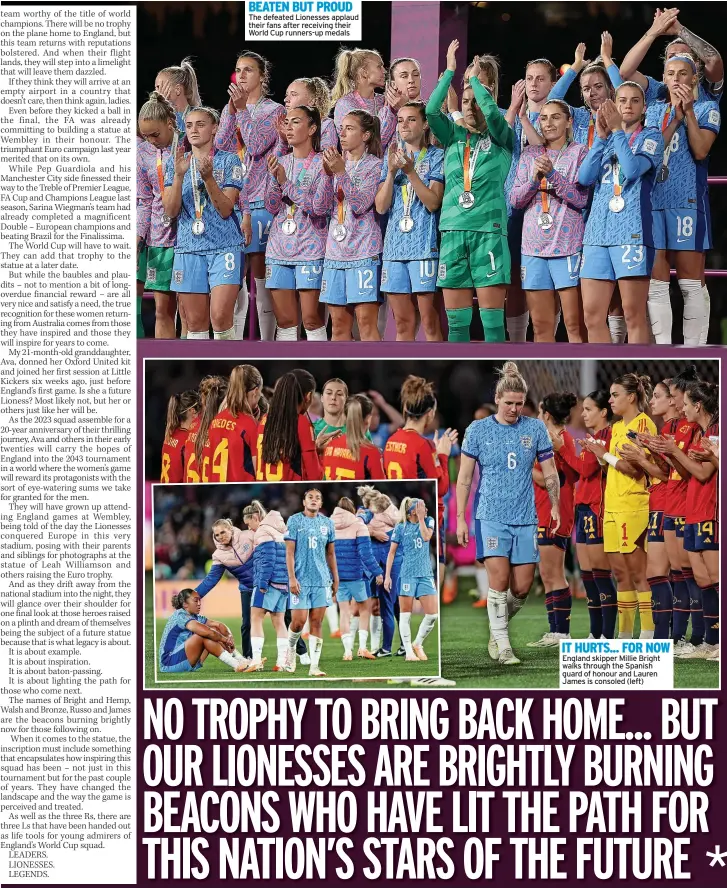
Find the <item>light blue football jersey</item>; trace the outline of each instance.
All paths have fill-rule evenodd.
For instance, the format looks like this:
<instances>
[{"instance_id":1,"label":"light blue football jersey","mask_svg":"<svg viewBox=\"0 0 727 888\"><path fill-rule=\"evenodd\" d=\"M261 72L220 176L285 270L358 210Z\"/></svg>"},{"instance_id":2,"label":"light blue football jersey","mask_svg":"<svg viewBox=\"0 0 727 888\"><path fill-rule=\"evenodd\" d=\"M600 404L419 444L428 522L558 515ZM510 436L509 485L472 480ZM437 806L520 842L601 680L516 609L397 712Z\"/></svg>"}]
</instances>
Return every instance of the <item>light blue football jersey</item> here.
<instances>
[{"instance_id":1,"label":"light blue football jersey","mask_svg":"<svg viewBox=\"0 0 727 888\"><path fill-rule=\"evenodd\" d=\"M532 469L536 461L542 463L553 457L552 444L544 423L537 419L521 416L515 424L499 423L493 416L472 423L467 429L462 446L462 453L476 460L480 470L476 515L476 519L494 521L509 525L537 525Z\"/></svg>"},{"instance_id":2,"label":"light blue football jersey","mask_svg":"<svg viewBox=\"0 0 727 888\"><path fill-rule=\"evenodd\" d=\"M403 551L403 561L401 569L401 576L407 578L433 577L432 565L430 551L430 543L422 538L419 522L413 523L408 521L399 523L395 526L390 541L399 545L399 551ZM434 530L435 524L433 517L427 516L424 522L428 528Z\"/></svg>"},{"instance_id":3,"label":"light blue football jersey","mask_svg":"<svg viewBox=\"0 0 727 888\"><path fill-rule=\"evenodd\" d=\"M284 539L295 541L295 576L302 587L326 587L332 585L332 578L326 558L326 545L335 542L335 528L331 519L320 514L313 518L306 517L304 512L294 514L289 520Z\"/></svg>"}]
</instances>

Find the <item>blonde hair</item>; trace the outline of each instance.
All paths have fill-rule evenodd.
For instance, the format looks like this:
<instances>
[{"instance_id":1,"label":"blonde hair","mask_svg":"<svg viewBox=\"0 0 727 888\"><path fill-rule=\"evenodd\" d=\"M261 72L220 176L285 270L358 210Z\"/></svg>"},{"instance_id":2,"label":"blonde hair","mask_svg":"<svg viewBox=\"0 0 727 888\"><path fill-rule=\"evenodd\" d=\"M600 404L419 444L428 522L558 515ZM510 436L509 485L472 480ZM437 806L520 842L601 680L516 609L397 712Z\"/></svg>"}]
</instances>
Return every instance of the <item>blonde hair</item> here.
<instances>
[{"instance_id":1,"label":"blonde hair","mask_svg":"<svg viewBox=\"0 0 727 888\"><path fill-rule=\"evenodd\" d=\"M251 517L256 514L259 515L261 520L267 515L267 511L259 500L252 500L251 503L244 507L242 515L243 519L244 520Z\"/></svg>"},{"instance_id":2,"label":"blonde hair","mask_svg":"<svg viewBox=\"0 0 727 888\"><path fill-rule=\"evenodd\" d=\"M211 529L212 529L213 539L215 538L215 529L219 527L223 527L228 530L234 531L235 527L233 523L230 519L224 518L223 519L219 519L214 522Z\"/></svg>"},{"instance_id":3,"label":"blonde hair","mask_svg":"<svg viewBox=\"0 0 727 888\"><path fill-rule=\"evenodd\" d=\"M378 491L375 491L375 495L371 503L371 508L374 513L380 514L388 510L393 504L392 500L389 496Z\"/></svg>"},{"instance_id":4,"label":"blonde hair","mask_svg":"<svg viewBox=\"0 0 727 888\"><path fill-rule=\"evenodd\" d=\"M412 497L406 496L402 501L399 508L399 517L398 519L399 523L406 523L408 519L409 508L415 503L419 501L419 497Z\"/></svg>"},{"instance_id":5,"label":"blonde hair","mask_svg":"<svg viewBox=\"0 0 727 888\"><path fill-rule=\"evenodd\" d=\"M373 501L379 494L377 490L371 485L363 485L357 488L357 495L361 498L364 508L368 509Z\"/></svg>"},{"instance_id":6,"label":"blonde hair","mask_svg":"<svg viewBox=\"0 0 727 888\"><path fill-rule=\"evenodd\" d=\"M351 499L345 496L340 498L337 504L338 507L352 514L356 515L356 510L355 505Z\"/></svg>"},{"instance_id":7,"label":"blonde hair","mask_svg":"<svg viewBox=\"0 0 727 888\"><path fill-rule=\"evenodd\" d=\"M191 62L191 57L185 57L182 61L179 66L169 66L160 70L159 74L164 75L168 78L171 84L182 86L186 98L189 105L195 107L201 105L201 100L196 73Z\"/></svg>"},{"instance_id":8,"label":"blonde hair","mask_svg":"<svg viewBox=\"0 0 727 888\"><path fill-rule=\"evenodd\" d=\"M592 74L599 74L603 79L607 88L608 96L612 101L615 97L615 90L611 82L606 68L599 60L595 60L584 68L581 72L579 78L579 84L581 83L584 76ZM584 99L585 104L590 110L590 104ZM583 95L582 88L581 89L581 95Z\"/></svg>"},{"instance_id":9,"label":"blonde hair","mask_svg":"<svg viewBox=\"0 0 727 888\"><path fill-rule=\"evenodd\" d=\"M372 414L374 406L372 401L366 394L357 394L347 400L344 408L346 444L354 459L358 461L361 454L361 449L366 440L365 420Z\"/></svg>"},{"instance_id":10,"label":"blonde hair","mask_svg":"<svg viewBox=\"0 0 727 888\"><path fill-rule=\"evenodd\" d=\"M170 123L176 128L177 121L175 108L166 98L156 91L152 91L149 95L148 99L142 106L138 115L138 120L139 124L143 120L149 120Z\"/></svg>"},{"instance_id":11,"label":"blonde hair","mask_svg":"<svg viewBox=\"0 0 727 888\"><path fill-rule=\"evenodd\" d=\"M479 57L479 70L485 74L491 86L491 93L496 103L498 99L500 68L499 60L496 56L487 54ZM468 86L468 71L471 77L474 71L474 65L470 65L465 71L463 78L463 87Z\"/></svg>"},{"instance_id":12,"label":"blonde hair","mask_svg":"<svg viewBox=\"0 0 727 888\"><path fill-rule=\"evenodd\" d=\"M402 384L400 394L402 408L405 418L420 419L430 411L436 409L437 404L433 384L420 376L409 375Z\"/></svg>"},{"instance_id":13,"label":"blonde hair","mask_svg":"<svg viewBox=\"0 0 727 888\"><path fill-rule=\"evenodd\" d=\"M218 125L220 121L220 113L215 109L208 106L198 105L189 109L185 118L194 112L201 112L207 114L211 120L213 124Z\"/></svg>"},{"instance_id":14,"label":"blonde hair","mask_svg":"<svg viewBox=\"0 0 727 888\"><path fill-rule=\"evenodd\" d=\"M495 392L497 398L501 397L507 392L520 393L527 396L528 387L526 381L520 373L515 362L507 361L498 372L499 378Z\"/></svg>"},{"instance_id":15,"label":"blonde hair","mask_svg":"<svg viewBox=\"0 0 727 888\"><path fill-rule=\"evenodd\" d=\"M318 77L308 78L304 77L300 77L291 82L302 83L310 93L312 100L309 106L318 110L322 120L328 117L331 106L331 94L327 84L322 78Z\"/></svg>"},{"instance_id":16,"label":"blonde hair","mask_svg":"<svg viewBox=\"0 0 727 888\"><path fill-rule=\"evenodd\" d=\"M336 58L335 65L335 80L331 95L331 101L334 105L340 98L355 91L357 87L358 74L372 58L384 63L377 50L356 49L352 50L342 47Z\"/></svg>"},{"instance_id":17,"label":"blonde hair","mask_svg":"<svg viewBox=\"0 0 727 888\"><path fill-rule=\"evenodd\" d=\"M257 389L262 389L263 379L257 368L252 365L242 364L233 368L230 374L227 390L226 401L227 409L235 416L242 414L254 415L248 401L248 393Z\"/></svg>"}]
</instances>

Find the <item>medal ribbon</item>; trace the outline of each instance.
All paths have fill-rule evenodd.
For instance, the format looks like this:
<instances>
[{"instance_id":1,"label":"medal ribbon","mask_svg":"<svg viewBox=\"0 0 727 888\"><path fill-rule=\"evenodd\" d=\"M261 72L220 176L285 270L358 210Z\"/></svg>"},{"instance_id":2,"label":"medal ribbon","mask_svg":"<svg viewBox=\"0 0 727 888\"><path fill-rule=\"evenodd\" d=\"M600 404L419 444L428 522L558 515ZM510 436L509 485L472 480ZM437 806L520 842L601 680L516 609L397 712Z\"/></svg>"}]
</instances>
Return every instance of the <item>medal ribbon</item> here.
<instances>
[{"instance_id":1,"label":"medal ribbon","mask_svg":"<svg viewBox=\"0 0 727 888\"><path fill-rule=\"evenodd\" d=\"M592 115L588 123L587 145L590 150L593 143L595 131L595 121Z\"/></svg>"},{"instance_id":2,"label":"medal ribbon","mask_svg":"<svg viewBox=\"0 0 727 888\"><path fill-rule=\"evenodd\" d=\"M623 190L619 180L620 172L620 165L617 159L612 161L613 179L614 185L613 194L615 198L621 196ZM639 128L633 133L629 139L629 148L631 148L636 138L642 130L644 126L639 126Z\"/></svg>"},{"instance_id":3,"label":"medal ribbon","mask_svg":"<svg viewBox=\"0 0 727 888\"><path fill-rule=\"evenodd\" d=\"M668 127L670 117L672 109L671 104L667 104L662 120L661 127L662 136ZM668 167L670 152L670 145L665 145L663 157L663 166Z\"/></svg>"},{"instance_id":4,"label":"medal ribbon","mask_svg":"<svg viewBox=\"0 0 727 888\"><path fill-rule=\"evenodd\" d=\"M346 213L345 208L345 194L340 184L337 191L337 216L339 224L343 225L344 223ZM361 158L355 162L350 172L350 177L354 185L358 184L353 179L353 174L366 155L365 151Z\"/></svg>"},{"instance_id":5,"label":"medal ribbon","mask_svg":"<svg viewBox=\"0 0 727 888\"><path fill-rule=\"evenodd\" d=\"M236 153L237 153L241 163L244 164L244 159L247 153L246 148L242 136L241 131L239 126L235 126L235 133L237 146Z\"/></svg>"},{"instance_id":6,"label":"medal ribbon","mask_svg":"<svg viewBox=\"0 0 727 888\"><path fill-rule=\"evenodd\" d=\"M548 182L545 175L543 175L540 181L541 210L543 214L549 214L549 209ZM560 150L553 164L554 169L562 154L570 144L567 139L564 145ZM548 151L544 146L544 152L547 157L548 155Z\"/></svg>"},{"instance_id":7,"label":"medal ribbon","mask_svg":"<svg viewBox=\"0 0 727 888\"><path fill-rule=\"evenodd\" d=\"M157 172L160 194L163 199L165 193L163 163L163 149L158 149L156 161ZM179 137L179 133L175 130L171 144L170 155L172 158L176 158Z\"/></svg>"},{"instance_id":8,"label":"medal ribbon","mask_svg":"<svg viewBox=\"0 0 727 888\"><path fill-rule=\"evenodd\" d=\"M299 188L309 168L315 155L315 151L311 151L305 160L295 180L295 186ZM288 208L287 219L292 219L295 212L296 206L293 202ZM291 170L291 175L294 170L295 164L295 159L293 159Z\"/></svg>"},{"instance_id":9,"label":"medal ribbon","mask_svg":"<svg viewBox=\"0 0 727 888\"><path fill-rule=\"evenodd\" d=\"M413 186L410 193L405 174L405 183L401 186L401 190L404 206L404 216L410 216L414 195L414 191ZM427 152L427 147L425 146L420 151L414 163L414 169L417 173L421 163Z\"/></svg>"},{"instance_id":10,"label":"medal ribbon","mask_svg":"<svg viewBox=\"0 0 727 888\"><path fill-rule=\"evenodd\" d=\"M463 164L464 192L470 192L472 178L476 165L477 157L481 148L482 140L478 140L472 152L470 143L471 135L468 131L464 153Z\"/></svg>"},{"instance_id":11,"label":"medal ribbon","mask_svg":"<svg viewBox=\"0 0 727 888\"><path fill-rule=\"evenodd\" d=\"M202 202L201 196L197 179L198 171L196 158L192 152L190 164L190 170L192 187L195 210L195 216L197 220L201 219L206 202ZM214 156L214 145L210 155L211 160Z\"/></svg>"}]
</instances>

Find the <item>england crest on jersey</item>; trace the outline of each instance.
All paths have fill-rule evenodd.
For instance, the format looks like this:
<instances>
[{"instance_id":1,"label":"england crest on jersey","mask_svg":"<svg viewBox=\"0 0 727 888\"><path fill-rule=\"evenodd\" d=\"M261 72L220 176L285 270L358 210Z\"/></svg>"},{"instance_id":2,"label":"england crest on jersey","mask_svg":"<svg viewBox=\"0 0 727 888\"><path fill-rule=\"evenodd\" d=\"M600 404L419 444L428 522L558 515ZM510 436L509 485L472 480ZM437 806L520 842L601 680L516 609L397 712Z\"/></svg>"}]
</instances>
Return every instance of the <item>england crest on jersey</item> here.
<instances>
[{"instance_id":1,"label":"england crest on jersey","mask_svg":"<svg viewBox=\"0 0 727 888\"><path fill-rule=\"evenodd\" d=\"M529 435L521 436L520 441L522 447L527 450L532 449L533 443L532 437Z\"/></svg>"}]
</instances>

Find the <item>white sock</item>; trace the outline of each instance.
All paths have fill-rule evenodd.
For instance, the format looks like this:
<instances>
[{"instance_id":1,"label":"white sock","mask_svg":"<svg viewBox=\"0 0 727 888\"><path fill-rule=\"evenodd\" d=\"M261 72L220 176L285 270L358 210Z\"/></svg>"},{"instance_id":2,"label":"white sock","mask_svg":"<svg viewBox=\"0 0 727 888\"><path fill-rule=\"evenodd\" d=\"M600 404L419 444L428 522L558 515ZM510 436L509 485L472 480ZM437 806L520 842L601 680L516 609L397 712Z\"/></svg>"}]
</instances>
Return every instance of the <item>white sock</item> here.
<instances>
[{"instance_id":1,"label":"white sock","mask_svg":"<svg viewBox=\"0 0 727 888\"><path fill-rule=\"evenodd\" d=\"M425 615L421 623L414 643L416 645L422 645L424 641L433 629L437 619L437 614Z\"/></svg>"},{"instance_id":2,"label":"white sock","mask_svg":"<svg viewBox=\"0 0 727 888\"><path fill-rule=\"evenodd\" d=\"M648 315L654 340L658 344L671 344L672 336L673 315L671 305L669 283L658 280L651 279L648 294Z\"/></svg>"},{"instance_id":3,"label":"white sock","mask_svg":"<svg viewBox=\"0 0 727 888\"><path fill-rule=\"evenodd\" d=\"M235 330L234 326L227 330L221 331L213 331L213 336L215 340L232 340L236 339Z\"/></svg>"},{"instance_id":4,"label":"white sock","mask_svg":"<svg viewBox=\"0 0 727 888\"><path fill-rule=\"evenodd\" d=\"M654 630L640 630L639 639L653 639L654 635Z\"/></svg>"},{"instance_id":5,"label":"white sock","mask_svg":"<svg viewBox=\"0 0 727 888\"><path fill-rule=\"evenodd\" d=\"M342 634L341 639L344 649L344 653L348 654L352 653L354 638L354 634L350 631Z\"/></svg>"},{"instance_id":6,"label":"white sock","mask_svg":"<svg viewBox=\"0 0 727 888\"><path fill-rule=\"evenodd\" d=\"M489 577L486 569L480 568L476 568L475 575L478 591L478 596L480 600L486 600L487 598L489 587Z\"/></svg>"},{"instance_id":7,"label":"white sock","mask_svg":"<svg viewBox=\"0 0 727 888\"><path fill-rule=\"evenodd\" d=\"M557 313L555 320L554 329L554 338L557 334L558 328L559 328L562 316L562 313L560 309Z\"/></svg>"},{"instance_id":8,"label":"white sock","mask_svg":"<svg viewBox=\"0 0 727 888\"><path fill-rule=\"evenodd\" d=\"M247 659L239 650L235 649L234 651L233 649L232 655L236 660L241 661L247 661Z\"/></svg>"},{"instance_id":9,"label":"white sock","mask_svg":"<svg viewBox=\"0 0 727 888\"><path fill-rule=\"evenodd\" d=\"M281 666L285 665L288 646L288 637L277 637L277 658L276 665Z\"/></svg>"},{"instance_id":10,"label":"white sock","mask_svg":"<svg viewBox=\"0 0 727 888\"><path fill-rule=\"evenodd\" d=\"M338 606L335 603L328 606L326 610L326 616L330 632L338 631L340 627Z\"/></svg>"},{"instance_id":11,"label":"white sock","mask_svg":"<svg viewBox=\"0 0 727 888\"><path fill-rule=\"evenodd\" d=\"M244 340L244 332L249 306L249 295L246 282L243 278L242 284L239 290L233 313L235 334L235 339L240 340Z\"/></svg>"},{"instance_id":12,"label":"white sock","mask_svg":"<svg viewBox=\"0 0 727 888\"><path fill-rule=\"evenodd\" d=\"M388 318L388 303L386 297L382 293L382 301L379 306L378 310L377 325L378 331L381 338L383 341L385 339L385 335Z\"/></svg>"},{"instance_id":13,"label":"white sock","mask_svg":"<svg viewBox=\"0 0 727 888\"><path fill-rule=\"evenodd\" d=\"M612 344L623 344L626 338L627 330L624 315L614 315L608 314L608 326Z\"/></svg>"},{"instance_id":14,"label":"white sock","mask_svg":"<svg viewBox=\"0 0 727 888\"><path fill-rule=\"evenodd\" d=\"M257 661L262 658L262 652L264 644L264 637L251 637L251 644L252 650L253 660ZM287 646L287 639L285 639L286 643Z\"/></svg>"},{"instance_id":15,"label":"white sock","mask_svg":"<svg viewBox=\"0 0 727 888\"><path fill-rule=\"evenodd\" d=\"M489 588L487 609L490 626L490 632L491 636L496 642L500 653L510 646L508 630L508 622L507 591L500 592Z\"/></svg>"},{"instance_id":16,"label":"white sock","mask_svg":"<svg viewBox=\"0 0 727 888\"><path fill-rule=\"evenodd\" d=\"M310 646L311 668L314 669L318 668L323 644L323 639L314 636L310 636Z\"/></svg>"},{"instance_id":17,"label":"white sock","mask_svg":"<svg viewBox=\"0 0 727 888\"><path fill-rule=\"evenodd\" d=\"M273 307L271 291L267 288L265 280L255 278L256 290L256 303L257 309L260 339L264 341L273 341L275 337L276 323Z\"/></svg>"},{"instance_id":18,"label":"white sock","mask_svg":"<svg viewBox=\"0 0 727 888\"><path fill-rule=\"evenodd\" d=\"M297 643L300 638L302 631L294 632L289 629L288 634L287 642L290 650L295 651Z\"/></svg>"},{"instance_id":19,"label":"white sock","mask_svg":"<svg viewBox=\"0 0 727 888\"><path fill-rule=\"evenodd\" d=\"M709 330L710 314L711 302L709 292L706 283L702 286L702 292L704 300L704 305L705 317L699 341L699 345L706 345L707 343Z\"/></svg>"},{"instance_id":20,"label":"white sock","mask_svg":"<svg viewBox=\"0 0 727 888\"><path fill-rule=\"evenodd\" d=\"M413 656L413 651L411 639L411 629L410 625L411 619L411 613L401 613L399 621L399 629L402 645L404 646L407 656Z\"/></svg>"},{"instance_id":21,"label":"white sock","mask_svg":"<svg viewBox=\"0 0 727 888\"><path fill-rule=\"evenodd\" d=\"M234 670L238 667L238 662L231 654L226 651L222 651L219 657L220 661L231 667Z\"/></svg>"},{"instance_id":22,"label":"white sock","mask_svg":"<svg viewBox=\"0 0 727 888\"><path fill-rule=\"evenodd\" d=\"M512 317L506 317L506 324L508 336L511 342L526 342L528 326L530 317L528 310L521 315Z\"/></svg>"},{"instance_id":23,"label":"white sock","mask_svg":"<svg viewBox=\"0 0 727 888\"><path fill-rule=\"evenodd\" d=\"M358 633L359 643L359 649L364 650L367 648L369 632L370 631L366 630L360 629Z\"/></svg>"},{"instance_id":24,"label":"white sock","mask_svg":"<svg viewBox=\"0 0 727 888\"><path fill-rule=\"evenodd\" d=\"M209 335L208 331L197 332L189 331L188 330L186 339L191 340L209 340Z\"/></svg>"},{"instance_id":25,"label":"white sock","mask_svg":"<svg viewBox=\"0 0 727 888\"><path fill-rule=\"evenodd\" d=\"M684 301L683 336L685 345L699 345L705 318L705 306L701 281L697 280L686 280L680 279L678 282Z\"/></svg>"},{"instance_id":26,"label":"white sock","mask_svg":"<svg viewBox=\"0 0 727 888\"><path fill-rule=\"evenodd\" d=\"M296 325L295 327L285 328L278 327L274 337L276 341L298 341L298 328Z\"/></svg>"},{"instance_id":27,"label":"white sock","mask_svg":"<svg viewBox=\"0 0 727 888\"><path fill-rule=\"evenodd\" d=\"M349 630L354 640L357 636L359 627L360 618L357 616L352 616L350 622L350 628Z\"/></svg>"},{"instance_id":28,"label":"white sock","mask_svg":"<svg viewBox=\"0 0 727 888\"><path fill-rule=\"evenodd\" d=\"M305 330L307 341L328 341L327 332L326 326L322 326L313 330Z\"/></svg>"},{"instance_id":29,"label":"white sock","mask_svg":"<svg viewBox=\"0 0 727 888\"><path fill-rule=\"evenodd\" d=\"M508 589L507 596L508 622L513 619L513 618L525 604L526 598L521 598L514 596L512 592Z\"/></svg>"},{"instance_id":30,"label":"white sock","mask_svg":"<svg viewBox=\"0 0 727 888\"><path fill-rule=\"evenodd\" d=\"M371 645L371 650L377 650L381 647L382 619L380 616L372 616L370 619Z\"/></svg>"}]
</instances>

